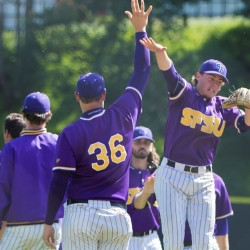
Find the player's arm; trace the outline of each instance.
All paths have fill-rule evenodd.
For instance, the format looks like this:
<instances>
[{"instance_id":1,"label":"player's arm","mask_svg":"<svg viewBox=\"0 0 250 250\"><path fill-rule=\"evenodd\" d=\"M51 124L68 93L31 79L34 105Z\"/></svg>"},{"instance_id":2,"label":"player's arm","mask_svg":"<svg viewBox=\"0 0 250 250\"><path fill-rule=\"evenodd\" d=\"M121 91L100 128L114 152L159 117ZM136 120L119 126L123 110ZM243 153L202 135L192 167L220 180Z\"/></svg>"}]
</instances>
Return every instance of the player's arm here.
<instances>
[{"instance_id":1,"label":"player's arm","mask_svg":"<svg viewBox=\"0 0 250 250\"><path fill-rule=\"evenodd\" d=\"M11 145L12 144L7 143L4 147L2 153L1 151L0 172L0 223L0 229L5 226L3 222L8 211L11 203L11 197L12 187L14 172L14 165L13 161L14 157L13 152Z\"/></svg>"},{"instance_id":2,"label":"player's arm","mask_svg":"<svg viewBox=\"0 0 250 250\"><path fill-rule=\"evenodd\" d=\"M168 92L172 98L176 96L183 90L185 86L185 82L182 78L176 71L173 64L166 51L168 49L167 48L159 44L155 43L155 41L151 38L145 38L140 42L151 51L155 53L158 66L162 73L167 85Z\"/></svg>"},{"instance_id":3,"label":"player's arm","mask_svg":"<svg viewBox=\"0 0 250 250\"><path fill-rule=\"evenodd\" d=\"M221 236L216 236L216 239L220 250L229 250L229 244L228 235L219 235Z\"/></svg>"},{"instance_id":4,"label":"player's arm","mask_svg":"<svg viewBox=\"0 0 250 250\"><path fill-rule=\"evenodd\" d=\"M143 190L137 194L134 198L134 208L138 209L142 209L145 208L146 205L149 197L154 193L154 183L155 177L153 176L151 176L146 179Z\"/></svg>"},{"instance_id":5,"label":"player's arm","mask_svg":"<svg viewBox=\"0 0 250 250\"><path fill-rule=\"evenodd\" d=\"M216 226L215 237L216 239L220 250L228 250L229 248L228 231L229 231L228 222L228 217L227 217L220 219L216 219Z\"/></svg>"},{"instance_id":6,"label":"player's arm","mask_svg":"<svg viewBox=\"0 0 250 250\"><path fill-rule=\"evenodd\" d=\"M160 70L165 71L169 69L170 69L171 65L172 65L172 61L167 54L166 49L167 51L167 48L159 44L155 43L155 41L151 38L147 38L142 39L141 43L150 50L150 51L155 53L156 58L158 66Z\"/></svg>"},{"instance_id":7,"label":"player's arm","mask_svg":"<svg viewBox=\"0 0 250 250\"><path fill-rule=\"evenodd\" d=\"M145 87L149 77L150 69L150 54L148 49L141 44L140 45L140 40L147 36L146 32L146 28L148 21L148 17L152 9L152 6L149 7L147 11L145 11L144 1L141 0L141 8L139 5L138 0L131 0L131 5L132 13L128 11L125 11L128 17L134 28L135 32L135 37L136 43L134 55L134 71L128 84L128 86L136 89L140 92L141 96L144 93Z\"/></svg>"},{"instance_id":8,"label":"player's arm","mask_svg":"<svg viewBox=\"0 0 250 250\"><path fill-rule=\"evenodd\" d=\"M49 190L47 205L47 210L45 220L43 235L42 237L46 245L53 249L56 249L55 246L54 229L52 225L58 211L64 199L65 193L67 188L68 182L71 172L69 171L64 171L58 170L53 172L53 175Z\"/></svg>"}]
</instances>

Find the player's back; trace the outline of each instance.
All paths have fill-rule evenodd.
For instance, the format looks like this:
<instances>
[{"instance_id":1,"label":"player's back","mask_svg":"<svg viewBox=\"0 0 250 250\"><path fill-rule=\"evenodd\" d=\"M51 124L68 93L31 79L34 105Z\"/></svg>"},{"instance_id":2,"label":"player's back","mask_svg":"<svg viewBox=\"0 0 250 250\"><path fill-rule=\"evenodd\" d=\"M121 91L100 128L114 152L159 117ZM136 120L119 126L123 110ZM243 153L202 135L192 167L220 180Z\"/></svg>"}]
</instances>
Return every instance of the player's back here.
<instances>
[{"instance_id":1,"label":"player's back","mask_svg":"<svg viewBox=\"0 0 250 250\"><path fill-rule=\"evenodd\" d=\"M70 158L63 154L63 145L58 149L57 156L60 156L58 167L53 168L59 168L63 170L63 167L68 168L64 170L72 169L71 178L67 193L67 197L73 199L99 199L120 202L126 202L129 175L128 172L132 147L131 146L134 126L138 118L138 114L141 108L141 100L138 94L133 90L126 90L123 96L116 101L115 103L105 110L101 108L96 109L85 112L79 120L65 128L59 137L59 141L67 138L67 142L70 146L72 154ZM125 105L125 99L127 103L129 97L131 102Z\"/></svg>"},{"instance_id":2,"label":"player's back","mask_svg":"<svg viewBox=\"0 0 250 250\"><path fill-rule=\"evenodd\" d=\"M47 129L37 130L37 133L31 130L24 131L20 137L6 144L2 153L1 160L2 167L6 169L1 172L5 175L5 180L8 186L8 176L12 178L11 194L12 200L6 218L9 222L28 221L34 221L43 220L46 212L47 197L50 181L52 177L52 171L53 161L57 139L57 135L46 132ZM27 208L33 208L27 212Z\"/></svg>"}]
</instances>

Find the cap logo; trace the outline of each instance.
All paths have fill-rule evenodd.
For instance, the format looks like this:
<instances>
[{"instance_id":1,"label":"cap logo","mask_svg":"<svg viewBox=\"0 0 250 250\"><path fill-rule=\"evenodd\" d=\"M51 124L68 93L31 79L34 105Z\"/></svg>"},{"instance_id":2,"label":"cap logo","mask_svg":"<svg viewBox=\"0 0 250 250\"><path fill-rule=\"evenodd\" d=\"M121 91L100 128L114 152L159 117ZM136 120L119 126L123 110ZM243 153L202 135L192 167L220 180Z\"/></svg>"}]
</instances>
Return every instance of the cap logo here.
<instances>
[{"instance_id":1,"label":"cap logo","mask_svg":"<svg viewBox=\"0 0 250 250\"><path fill-rule=\"evenodd\" d=\"M216 65L216 67L219 73L223 73L224 69L225 71L225 66L220 63L217 62Z\"/></svg>"},{"instance_id":2,"label":"cap logo","mask_svg":"<svg viewBox=\"0 0 250 250\"><path fill-rule=\"evenodd\" d=\"M147 135L147 130L146 129L140 128L139 133L142 135Z\"/></svg>"}]
</instances>

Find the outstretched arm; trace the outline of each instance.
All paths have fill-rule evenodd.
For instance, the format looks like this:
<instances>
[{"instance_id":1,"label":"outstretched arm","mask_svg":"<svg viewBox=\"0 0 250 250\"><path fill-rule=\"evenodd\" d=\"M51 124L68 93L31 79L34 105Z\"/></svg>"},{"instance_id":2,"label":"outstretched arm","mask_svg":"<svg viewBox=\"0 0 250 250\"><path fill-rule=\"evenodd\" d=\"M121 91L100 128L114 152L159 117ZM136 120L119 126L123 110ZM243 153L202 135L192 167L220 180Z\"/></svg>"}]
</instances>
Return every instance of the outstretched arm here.
<instances>
[{"instance_id":1,"label":"outstretched arm","mask_svg":"<svg viewBox=\"0 0 250 250\"><path fill-rule=\"evenodd\" d=\"M151 51L155 53L158 66L160 70L165 71L169 69L171 67L172 63L171 59L168 56L166 52L167 48L159 44L155 43L155 41L151 38L146 38L148 37L144 38L140 41L141 43L142 44Z\"/></svg>"},{"instance_id":2,"label":"outstretched arm","mask_svg":"<svg viewBox=\"0 0 250 250\"><path fill-rule=\"evenodd\" d=\"M148 22L148 17L152 9L151 5L145 13L145 9L144 2L145 1L141 0L141 8L139 5L137 0L131 0L131 5L132 13L128 11L125 11L128 17L134 28L135 32L135 39L136 43L134 55L134 71L127 86L138 90L142 96L145 90L146 84L148 80L150 71L150 54L149 50L140 43L140 40L147 36L146 32L146 26Z\"/></svg>"},{"instance_id":3,"label":"outstretched arm","mask_svg":"<svg viewBox=\"0 0 250 250\"><path fill-rule=\"evenodd\" d=\"M144 0L141 0L141 9L139 5L138 0L131 0L131 5L132 13L128 11L125 11L125 13L128 17L134 27L136 33L137 32L146 32L146 28L148 21L148 17L151 11L152 11L152 7L151 5L145 13L145 7Z\"/></svg>"}]
</instances>

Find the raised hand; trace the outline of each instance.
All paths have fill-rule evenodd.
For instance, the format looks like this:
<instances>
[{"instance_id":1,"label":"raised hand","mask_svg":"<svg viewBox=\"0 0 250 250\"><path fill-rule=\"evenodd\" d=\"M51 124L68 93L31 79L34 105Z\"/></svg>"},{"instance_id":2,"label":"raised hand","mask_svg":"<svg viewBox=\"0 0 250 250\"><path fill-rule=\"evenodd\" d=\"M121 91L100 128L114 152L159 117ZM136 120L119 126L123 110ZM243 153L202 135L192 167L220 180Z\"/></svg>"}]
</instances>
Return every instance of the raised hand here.
<instances>
[{"instance_id":1,"label":"raised hand","mask_svg":"<svg viewBox=\"0 0 250 250\"><path fill-rule=\"evenodd\" d=\"M151 176L147 178L144 184L144 192L150 195L153 193L154 193L154 185L155 177L153 176Z\"/></svg>"},{"instance_id":2,"label":"raised hand","mask_svg":"<svg viewBox=\"0 0 250 250\"><path fill-rule=\"evenodd\" d=\"M144 0L141 0L141 9L139 5L138 0L131 0L131 5L132 13L128 11L125 11L125 13L128 17L134 27L136 33L137 32L145 32L148 21L148 17L151 11L152 11L152 7L150 4L150 6L146 12L145 11L145 7Z\"/></svg>"},{"instance_id":3,"label":"raised hand","mask_svg":"<svg viewBox=\"0 0 250 250\"><path fill-rule=\"evenodd\" d=\"M165 51L167 50L167 48L159 44L155 43L155 41L151 38L146 37L144 38L141 40L140 39L140 43L150 50L151 51L155 53Z\"/></svg>"}]
</instances>

